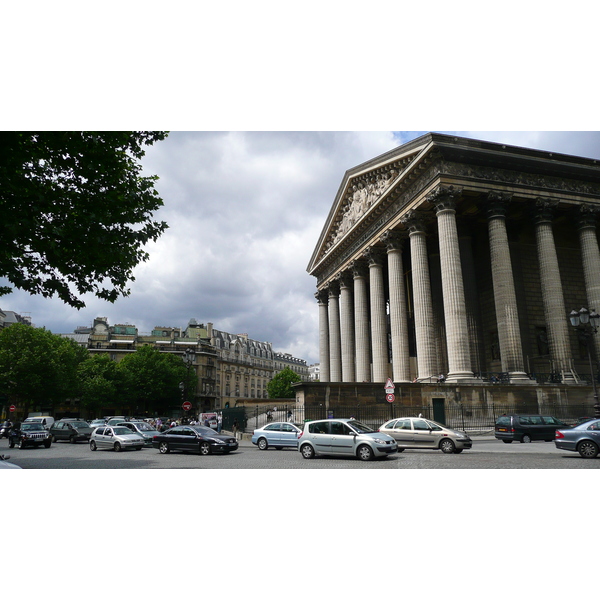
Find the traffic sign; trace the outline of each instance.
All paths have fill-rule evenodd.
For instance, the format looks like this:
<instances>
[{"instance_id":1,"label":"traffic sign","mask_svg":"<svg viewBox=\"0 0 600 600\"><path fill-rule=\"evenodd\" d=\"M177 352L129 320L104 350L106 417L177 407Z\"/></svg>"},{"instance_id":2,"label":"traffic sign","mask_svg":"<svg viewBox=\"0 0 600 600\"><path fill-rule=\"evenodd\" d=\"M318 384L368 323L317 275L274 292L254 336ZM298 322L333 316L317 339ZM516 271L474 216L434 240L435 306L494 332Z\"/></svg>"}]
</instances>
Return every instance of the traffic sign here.
<instances>
[{"instance_id":1,"label":"traffic sign","mask_svg":"<svg viewBox=\"0 0 600 600\"><path fill-rule=\"evenodd\" d=\"M388 378L384 387L385 390L387 394L391 394L394 392L395 388L393 381L389 378Z\"/></svg>"},{"instance_id":2,"label":"traffic sign","mask_svg":"<svg viewBox=\"0 0 600 600\"><path fill-rule=\"evenodd\" d=\"M386 395L386 400L390 403L394 402L395 400L395 395L392 393Z\"/></svg>"},{"instance_id":3,"label":"traffic sign","mask_svg":"<svg viewBox=\"0 0 600 600\"><path fill-rule=\"evenodd\" d=\"M185 401L182 405L183 410L188 411L192 408L192 406L191 402L187 401Z\"/></svg>"},{"instance_id":4,"label":"traffic sign","mask_svg":"<svg viewBox=\"0 0 600 600\"><path fill-rule=\"evenodd\" d=\"M10 405L9 410L10 412L14 412L16 410L16 406L14 405Z\"/></svg>"}]
</instances>

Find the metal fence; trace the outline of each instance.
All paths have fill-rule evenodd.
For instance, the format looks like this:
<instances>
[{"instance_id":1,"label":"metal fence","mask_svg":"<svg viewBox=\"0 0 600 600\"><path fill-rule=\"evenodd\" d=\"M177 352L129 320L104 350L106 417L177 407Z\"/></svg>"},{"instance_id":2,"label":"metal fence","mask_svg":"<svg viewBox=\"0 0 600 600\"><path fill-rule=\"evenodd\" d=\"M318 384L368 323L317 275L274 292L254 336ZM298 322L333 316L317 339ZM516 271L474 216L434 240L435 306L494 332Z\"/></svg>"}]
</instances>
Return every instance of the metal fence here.
<instances>
[{"instance_id":1,"label":"metal fence","mask_svg":"<svg viewBox=\"0 0 600 600\"><path fill-rule=\"evenodd\" d=\"M493 404L473 406L457 402L452 402L434 410L434 406L404 406L396 403L346 406L336 406L328 409L322 406L297 407L293 404L281 407L275 412L269 411L270 415L262 408L245 408L245 431L249 433L271 421L291 421L300 425L307 421L330 418L354 418L375 429L387 421L394 418L422 416L456 429L468 431L480 431L493 430L497 418L504 414L540 414L551 415L572 426L580 416L592 416L594 412L591 404L566 405L555 403L522 403L517 406L505 404Z\"/></svg>"}]
</instances>

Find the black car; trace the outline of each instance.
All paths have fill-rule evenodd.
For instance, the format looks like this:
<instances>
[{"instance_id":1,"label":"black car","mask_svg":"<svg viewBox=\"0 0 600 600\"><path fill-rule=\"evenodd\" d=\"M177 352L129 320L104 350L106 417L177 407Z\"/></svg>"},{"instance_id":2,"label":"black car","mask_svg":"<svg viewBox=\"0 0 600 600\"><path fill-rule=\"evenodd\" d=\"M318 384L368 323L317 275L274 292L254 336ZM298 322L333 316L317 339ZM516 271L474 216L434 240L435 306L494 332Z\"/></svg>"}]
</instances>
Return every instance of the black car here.
<instances>
[{"instance_id":1,"label":"black car","mask_svg":"<svg viewBox=\"0 0 600 600\"><path fill-rule=\"evenodd\" d=\"M94 429L85 421L80 419L61 419L53 424L49 431L52 437L52 441L56 442L60 440L65 440L75 444L78 441L88 441Z\"/></svg>"},{"instance_id":2,"label":"black car","mask_svg":"<svg viewBox=\"0 0 600 600\"><path fill-rule=\"evenodd\" d=\"M49 449L51 445L51 438L50 434L41 423L22 423L14 426L9 433L9 447L12 448L16 445L21 449L27 446L38 446L42 445Z\"/></svg>"},{"instance_id":3,"label":"black car","mask_svg":"<svg viewBox=\"0 0 600 600\"><path fill-rule=\"evenodd\" d=\"M523 443L528 443L534 440L554 441L556 429L561 429L568 428L568 425L552 416L535 414L523 415L503 415L496 420L495 427L495 438L501 440L505 443L510 443L514 440Z\"/></svg>"},{"instance_id":4,"label":"black car","mask_svg":"<svg viewBox=\"0 0 600 600\"><path fill-rule=\"evenodd\" d=\"M164 432L155 435L152 442L153 447L159 449L160 453L166 454L173 450L196 452L205 455L217 452L227 453L237 450L238 443L235 437L219 434L210 428L199 425L183 425L170 428Z\"/></svg>"}]
</instances>

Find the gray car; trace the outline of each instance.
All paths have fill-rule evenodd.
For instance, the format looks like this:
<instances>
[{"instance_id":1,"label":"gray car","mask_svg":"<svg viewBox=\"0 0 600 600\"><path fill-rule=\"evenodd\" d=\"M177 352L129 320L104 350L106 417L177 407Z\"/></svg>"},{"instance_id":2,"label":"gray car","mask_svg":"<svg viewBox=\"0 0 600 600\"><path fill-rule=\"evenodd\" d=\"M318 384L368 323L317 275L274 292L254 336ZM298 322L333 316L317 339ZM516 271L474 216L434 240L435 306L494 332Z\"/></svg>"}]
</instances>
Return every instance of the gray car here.
<instances>
[{"instance_id":1,"label":"gray car","mask_svg":"<svg viewBox=\"0 0 600 600\"><path fill-rule=\"evenodd\" d=\"M379 431L393 437L398 445L398 451L401 452L406 449L438 449L445 453L460 453L465 449L472 448L472 441L465 432L457 431L431 420L419 417L405 417L388 421L380 427Z\"/></svg>"},{"instance_id":2,"label":"gray car","mask_svg":"<svg viewBox=\"0 0 600 600\"><path fill-rule=\"evenodd\" d=\"M141 450L145 443L144 439L140 434L132 432L128 428L120 426L97 427L91 435L90 444L90 448L93 452L97 449L111 449L117 452L130 448L134 448L137 450Z\"/></svg>"},{"instance_id":3,"label":"gray car","mask_svg":"<svg viewBox=\"0 0 600 600\"><path fill-rule=\"evenodd\" d=\"M338 455L352 457L357 457L365 461L388 456L393 453L397 452L397 444L392 437L376 431L354 419L341 418L337 419L327 419L305 423L304 430L298 439L298 450L304 458L310 459L317 455Z\"/></svg>"},{"instance_id":4,"label":"gray car","mask_svg":"<svg viewBox=\"0 0 600 600\"><path fill-rule=\"evenodd\" d=\"M600 448L600 419L594 419L568 429L556 429L554 442L557 449L578 452L582 458L594 458L599 454Z\"/></svg>"},{"instance_id":5,"label":"gray car","mask_svg":"<svg viewBox=\"0 0 600 600\"><path fill-rule=\"evenodd\" d=\"M278 449L285 447L290 447L297 448L298 441L298 437L302 432L301 428L292 423L284 422L273 422L255 430L251 439L252 444L257 445L260 450L265 450L271 447Z\"/></svg>"},{"instance_id":6,"label":"gray car","mask_svg":"<svg viewBox=\"0 0 600 600\"><path fill-rule=\"evenodd\" d=\"M122 426L127 428L131 431L140 435L144 438L146 446L151 447L154 436L160 433L156 428L152 426L148 423L144 421L128 421L119 423L118 426Z\"/></svg>"}]
</instances>

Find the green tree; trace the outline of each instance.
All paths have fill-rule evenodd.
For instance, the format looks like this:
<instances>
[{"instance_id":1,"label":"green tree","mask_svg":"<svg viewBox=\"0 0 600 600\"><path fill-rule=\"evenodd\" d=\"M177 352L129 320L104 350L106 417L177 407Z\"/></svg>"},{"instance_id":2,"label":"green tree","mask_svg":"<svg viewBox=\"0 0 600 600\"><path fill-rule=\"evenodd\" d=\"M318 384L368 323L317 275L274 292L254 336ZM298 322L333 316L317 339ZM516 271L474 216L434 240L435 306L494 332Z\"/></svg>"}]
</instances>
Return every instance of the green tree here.
<instances>
[{"instance_id":1,"label":"green tree","mask_svg":"<svg viewBox=\"0 0 600 600\"><path fill-rule=\"evenodd\" d=\"M121 398L123 389L121 372L117 369L117 363L106 354L91 354L87 360L79 364L78 371L80 390L80 403L91 415L98 416L98 412L104 407L111 406Z\"/></svg>"},{"instance_id":2,"label":"green tree","mask_svg":"<svg viewBox=\"0 0 600 600\"><path fill-rule=\"evenodd\" d=\"M152 221L152 215L163 203L154 187L157 176L140 176L144 147L166 137L166 132L0 132L0 275L17 288L46 297L57 296L72 307L81 308L86 305L76 294L93 293L100 298L113 302L120 296L129 296L128 282L133 280L132 271L137 264L149 258L143 247L148 241L157 239L167 227L167 223ZM11 286L0 286L0 296L11 292Z\"/></svg>"},{"instance_id":3,"label":"green tree","mask_svg":"<svg viewBox=\"0 0 600 600\"><path fill-rule=\"evenodd\" d=\"M180 404L181 397L180 382L187 383L188 394L190 398L196 388L196 384L193 369L188 370L180 356L165 352L161 352L157 349L150 346L142 346L133 353L124 357L117 365L124 378L123 386L131 409L136 412L155 411L162 411L175 404Z\"/></svg>"},{"instance_id":4,"label":"green tree","mask_svg":"<svg viewBox=\"0 0 600 600\"><path fill-rule=\"evenodd\" d=\"M272 380L267 385L267 390L269 398L295 398L295 393L291 385L291 384L302 380L300 376L288 367L286 367L281 372L274 376Z\"/></svg>"},{"instance_id":5,"label":"green tree","mask_svg":"<svg viewBox=\"0 0 600 600\"><path fill-rule=\"evenodd\" d=\"M0 331L0 390L25 413L33 406L47 409L51 409L58 403L77 395L78 389L77 366L87 358L88 350L77 345L72 339L54 335L49 331L22 324L15 324Z\"/></svg>"}]
</instances>

